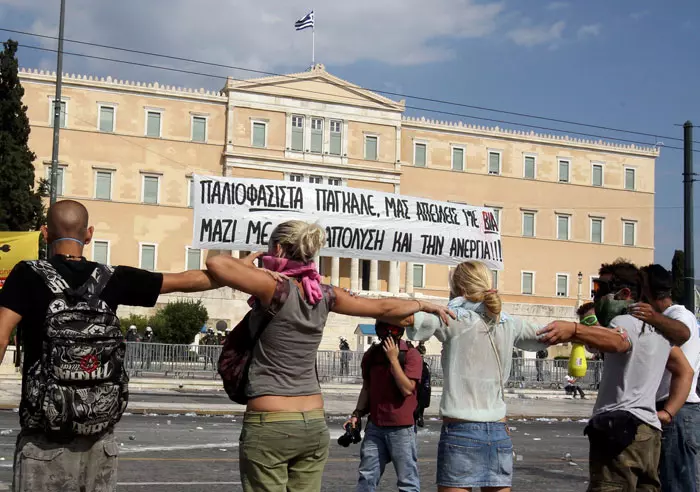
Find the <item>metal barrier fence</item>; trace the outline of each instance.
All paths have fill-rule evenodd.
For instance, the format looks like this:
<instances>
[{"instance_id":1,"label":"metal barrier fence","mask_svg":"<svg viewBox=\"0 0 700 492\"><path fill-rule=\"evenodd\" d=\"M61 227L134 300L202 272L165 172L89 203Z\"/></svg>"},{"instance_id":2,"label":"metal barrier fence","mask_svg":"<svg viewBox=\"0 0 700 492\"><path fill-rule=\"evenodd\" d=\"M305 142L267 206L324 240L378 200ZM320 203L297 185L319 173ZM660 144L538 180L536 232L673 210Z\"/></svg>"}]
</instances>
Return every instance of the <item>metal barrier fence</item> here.
<instances>
[{"instance_id":1,"label":"metal barrier fence","mask_svg":"<svg viewBox=\"0 0 700 492\"><path fill-rule=\"evenodd\" d=\"M125 364L128 370L133 376L157 376L187 378L218 378L217 363L221 350L221 346L160 344L156 343L130 342L127 347ZM568 370L568 360L514 358L506 387L561 389L566 386L566 377ZM317 370L320 381L326 383L358 383L362 381L361 367L362 353L350 351L319 351L317 357ZM577 380L580 386L587 389L597 388L602 371L602 361L589 361L586 376ZM432 385L442 386L443 374L439 355L426 355L425 359L431 371Z\"/></svg>"}]
</instances>

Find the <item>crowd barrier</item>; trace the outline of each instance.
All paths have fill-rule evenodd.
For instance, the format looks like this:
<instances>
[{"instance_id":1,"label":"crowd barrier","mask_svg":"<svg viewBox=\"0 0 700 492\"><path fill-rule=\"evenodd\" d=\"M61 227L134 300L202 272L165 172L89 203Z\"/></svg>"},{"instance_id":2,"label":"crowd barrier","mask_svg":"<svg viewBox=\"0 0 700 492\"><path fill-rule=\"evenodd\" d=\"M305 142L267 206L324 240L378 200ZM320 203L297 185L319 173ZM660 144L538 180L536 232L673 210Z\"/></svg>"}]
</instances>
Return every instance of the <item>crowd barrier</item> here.
<instances>
[{"instance_id":1,"label":"crowd barrier","mask_svg":"<svg viewBox=\"0 0 700 492\"><path fill-rule=\"evenodd\" d=\"M191 378L218 378L217 363L221 350L221 346L211 345L188 345L130 342L127 345L125 364L130 374L136 376ZM568 359L546 359L514 358L506 387L552 389L560 389L567 385ZM324 383L360 383L362 379L361 364L363 353L351 351L318 351L316 366L319 380ZM600 380L602 369L602 362L589 360L586 376L578 380L578 384L585 389L595 389ZM443 373L439 355L426 355L424 359L430 368L433 386L442 386Z\"/></svg>"}]
</instances>

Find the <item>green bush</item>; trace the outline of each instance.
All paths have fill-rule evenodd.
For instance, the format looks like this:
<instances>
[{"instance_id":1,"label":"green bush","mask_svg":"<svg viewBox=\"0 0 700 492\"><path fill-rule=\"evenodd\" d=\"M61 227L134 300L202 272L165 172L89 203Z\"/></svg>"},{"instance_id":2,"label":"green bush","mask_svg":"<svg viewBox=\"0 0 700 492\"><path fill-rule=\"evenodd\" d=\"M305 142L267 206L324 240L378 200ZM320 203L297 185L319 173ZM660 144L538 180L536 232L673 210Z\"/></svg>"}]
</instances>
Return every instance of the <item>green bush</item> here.
<instances>
[{"instance_id":1,"label":"green bush","mask_svg":"<svg viewBox=\"0 0 700 492\"><path fill-rule=\"evenodd\" d=\"M120 318L121 331L125 334L130 326L133 325L137 327L137 331L142 334L145 330L146 326L148 326L149 320L146 316L132 314L125 318Z\"/></svg>"},{"instance_id":2,"label":"green bush","mask_svg":"<svg viewBox=\"0 0 700 492\"><path fill-rule=\"evenodd\" d=\"M184 344L189 344L193 342L195 336L208 319L208 313L201 301L181 300L170 303L149 319L149 324L152 328L156 337L157 343Z\"/></svg>"}]
</instances>

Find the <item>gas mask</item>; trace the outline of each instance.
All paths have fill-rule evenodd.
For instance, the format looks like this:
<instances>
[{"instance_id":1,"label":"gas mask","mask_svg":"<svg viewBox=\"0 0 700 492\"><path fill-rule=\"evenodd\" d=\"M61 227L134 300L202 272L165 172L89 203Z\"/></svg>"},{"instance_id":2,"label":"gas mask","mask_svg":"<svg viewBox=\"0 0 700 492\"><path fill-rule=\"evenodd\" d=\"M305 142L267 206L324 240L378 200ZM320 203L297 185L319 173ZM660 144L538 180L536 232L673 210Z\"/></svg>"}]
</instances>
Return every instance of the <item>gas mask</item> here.
<instances>
[{"instance_id":1,"label":"gas mask","mask_svg":"<svg viewBox=\"0 0 700 492\"><path fill-rule=\"evenodd\" d=\"M611 321L617 316L622 315L627 313L627 308L635 302L632 300L621 300L615 299L615 293L609 293L595 300L595 310L598 321L603 327L608 327Z\"/></svg>"}]
</instances>

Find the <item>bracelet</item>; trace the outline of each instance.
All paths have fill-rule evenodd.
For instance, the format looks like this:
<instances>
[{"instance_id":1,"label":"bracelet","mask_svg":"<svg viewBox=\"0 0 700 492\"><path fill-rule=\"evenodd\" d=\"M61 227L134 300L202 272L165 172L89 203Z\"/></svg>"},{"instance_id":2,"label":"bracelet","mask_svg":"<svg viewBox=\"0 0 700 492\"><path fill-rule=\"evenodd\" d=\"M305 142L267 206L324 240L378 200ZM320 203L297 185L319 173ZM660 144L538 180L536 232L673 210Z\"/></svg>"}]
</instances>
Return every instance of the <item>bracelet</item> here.
<instances>
[{"instance_id":1,"label":"bracelet","mask_svg":"<svg viewBox=\"0 0 700 492\"><path fill-rule=\"evenodd\" d=\"M662 411L666 413L668 414L666 415L670 415L669 416L672 421L674 417L669 411L664 408L664 409L660 410Z\"/></svg>"},{"instance_id":2,"label":"bracelet","mask_svg":"<svg viewBox=\"0 0 700 492\"><path fill-rule=\"evenodd\" d=\"M577 322L574 322L574 328L575 328L573 337L576 338L577 334L578 324Z\"/></svg>"},{"instance_id":3,"label":"bracelet","mask_svg":"<svg viewBox=\"0 0 700 492\"><path fill-rule=\"evenodd\" d=\"M417 302L418 306L418 311L416 312L420 312L422 309L421 301L416 299L414 300Z\"/></svg>"}]
</instances>

